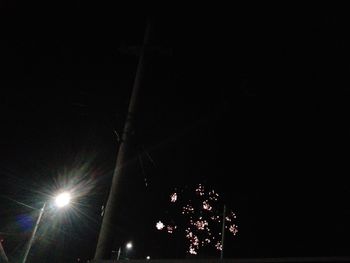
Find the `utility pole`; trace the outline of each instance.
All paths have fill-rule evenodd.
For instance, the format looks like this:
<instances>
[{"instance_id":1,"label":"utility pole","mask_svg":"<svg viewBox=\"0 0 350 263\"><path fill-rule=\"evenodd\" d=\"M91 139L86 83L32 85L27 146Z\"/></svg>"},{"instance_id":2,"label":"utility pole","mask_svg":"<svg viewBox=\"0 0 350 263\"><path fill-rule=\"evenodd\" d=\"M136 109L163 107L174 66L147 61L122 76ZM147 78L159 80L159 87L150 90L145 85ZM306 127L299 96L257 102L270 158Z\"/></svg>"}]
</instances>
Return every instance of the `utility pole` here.
<instances>
[{"instance_id":1,"label":"utility pole","mask_svg":"<svg viewBox=\"0 0 350 263\"><path fill-rule=\"evenodd\" d=\"M221 244L221 250L220 259L223 260L224 250L225 233L225 229L226 213L226 205L223 206L223 211L222 226L221 237L222 235Z\"/></svg>"},{"instance_id":2,"label":"utility pole","mask_svg":"<svg viewBox=\"0 0 350 263\"><path fill-rule=\"evenodd\" d=\"M118 198L120 179L125 176L125 167L129 160L128 154L130 146L131 136L133 132L134 120L140 86L144 71L145 57L145 50L149 44L150 32L150 28L151 26L150 21L148 21L138 62L137 69L129 104L128 111L122 135L117 158L107 202L105 208L101 227L96 248L94 260L109 259L111 255L113 240L115 236L113 224L115 226L115 215L117 212L118 203L123 201Z\"/></svg>"}]
</instances>

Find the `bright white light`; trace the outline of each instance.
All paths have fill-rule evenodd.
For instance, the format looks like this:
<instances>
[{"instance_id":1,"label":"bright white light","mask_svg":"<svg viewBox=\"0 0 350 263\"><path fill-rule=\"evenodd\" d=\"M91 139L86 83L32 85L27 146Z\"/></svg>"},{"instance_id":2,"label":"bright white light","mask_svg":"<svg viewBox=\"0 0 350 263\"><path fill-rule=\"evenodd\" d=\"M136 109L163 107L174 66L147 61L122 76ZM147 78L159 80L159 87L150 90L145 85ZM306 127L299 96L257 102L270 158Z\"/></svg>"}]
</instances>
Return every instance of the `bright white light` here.
<instances>
[{"instance_id":1,"label":"bright white light","mask_svg":"<svg viewBox=\"0 0 350 263\"><path fill-rule=\"evenodd\" d=\"M150 256L147 256L146 259L149 260L150 258Z\"/></svg>"},{"instance_id":2,"label":"bright white light","mask_svg":"<svg viewBox=\"0 0 350 263\"><path fill-rule=\"evenodd\" d=\"M71 199L71 197L70 193L66 192L64 192L56 196L55 201L56 206L61 207L63 207L69 204Z\"/></svg>"},{"instance_id":3,"label":"bright white light","mask_svg":"<svg viewBox=\"0 0 350 263\"><path fill-rule=\"evenodd\" d=\"M133 246L131 242L128 242L126 245L127 250L128 249L132 249Z\"/></svg>"},{"instance_id":4,"label":"bright white light","mask_svg":"<svg viewBox=\"0 0 350 263\"><path fill-rule=\"evenodd\" d=\"M166 226L160 221L156 223L156 228L159 230L161 230Z\"/></svg>"}]
</instances>

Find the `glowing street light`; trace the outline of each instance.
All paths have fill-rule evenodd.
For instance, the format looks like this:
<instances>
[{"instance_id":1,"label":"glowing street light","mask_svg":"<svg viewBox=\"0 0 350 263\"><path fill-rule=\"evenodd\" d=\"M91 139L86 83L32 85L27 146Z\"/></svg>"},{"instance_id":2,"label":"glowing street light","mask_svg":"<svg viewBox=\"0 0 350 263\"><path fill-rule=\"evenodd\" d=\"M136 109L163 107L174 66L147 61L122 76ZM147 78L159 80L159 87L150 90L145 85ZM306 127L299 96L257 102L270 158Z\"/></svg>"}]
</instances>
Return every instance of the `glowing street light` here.
<instances>
[{"instance_id":1,"label":"glowing street light","mask_svg":"<svg viewBox=\"0 0 350 263\"><path fill-rule=\"evenodd\" d=\"M71 199L71 196L69 192L65 192L58 194L55 198L55 202L56 206L60 208L65 206L69 204Z\"/></svg>"},{"instance_id":2,"label":"glowing street light","mask_svg":"<svg viewBox=\"0 0 350 263\"><path fill-rule=\"evenodd\" d=\"M132 249L133 246L131 242L129 242L126 244L126 248L129 250Z\"/></svg>"},{"instance_id":3,"label":"glowing street light","mask_svg":"<svg viewBox=\"0 0 350 263\"><path fill-rule=\"evenodd\" d=\"M41 219L46 208L47 204L47 202L45 202L43 206L40 210L39 216L38 217L34 228L30 239L27 246L23 259L22 263L26 263L26 261L33 243L34 242L37 230L41 221ZM63 192L59 194L54 198L54 202L57 208L62 208L66 206L70 203L71 197L70 193L68 192Z\"/></svg>"}]
</instances>

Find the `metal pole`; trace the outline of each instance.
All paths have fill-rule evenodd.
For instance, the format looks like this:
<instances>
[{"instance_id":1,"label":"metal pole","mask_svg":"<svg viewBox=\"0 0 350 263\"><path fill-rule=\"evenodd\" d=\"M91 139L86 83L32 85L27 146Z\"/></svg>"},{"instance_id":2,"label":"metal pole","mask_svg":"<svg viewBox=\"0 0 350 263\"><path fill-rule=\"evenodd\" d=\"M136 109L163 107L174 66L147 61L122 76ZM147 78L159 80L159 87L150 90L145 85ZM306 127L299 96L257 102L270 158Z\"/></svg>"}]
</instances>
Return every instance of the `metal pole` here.
<instances>
[{"instance_id":1,"label":"metal pole","mask_svg":"<svg viewBox=\"0 0 350 263\"><path fill-rule=\"evenodd\" d=\"M225 229L226 213L226 207L224 204L223 211L222 225L222 229L221 236L222 234L221 245L221 253L220 258L221 260L223 259L224 247L225 233Z\"/></svg>"},{"instance_id":2,"label":"metal pole","mask_svg":"<svg viewBox=\"0 0 350 263\"><path fill-rule=\"evenodd\" d=\"M117 259L118 261L120 259L121 249L121 245L118 250Z\"/></svg>"},{"instance_id":3,"label":"metal pole","mask_svg":"<svg viewBox=\"0 0 350 263\"><path fill-rule=\"evenodd\" d=\"M127 115L121 141L119 148L116 164L108 197L107 201L96 248L94 259L98 260L103 259L110 259L110 252L112 248L113 239L115 235L112 230L113 228L116 211L117 203L122 201L121 200L117 200L119 183L120 178L124 176L125 171L124 167L127 161L127 153L130 142L130 135L134 131L132 130L138 95L144 70L145 56L145 49L149 41L150 33L150 23L148 23L145 33L138 64L135 79L131 96Z\"/></svg>"},{"instance_id":4,"label":"metal pole","mask_svg":"<svg viewBox=\"0 0 350 263\"><path fill-rule=\"evenodd\" d=\"M9 262L5 252L2 245L1 240L0 242L0 262Z\"/></svg>"},{"instance_id":5,"label":"metal pole","mask_svg":"<svg viewBox=\"0 0 350 263\"><path fill-rule=\"evenodd\" d=\"M27 246L22 263L26 263L27 258L29 254L31 248L35 239L35 236L39 225L43 214L46 206L46 201L40 211L40 213L37 220L33 231L30 239Z\"/></svg>"}]
</instances>

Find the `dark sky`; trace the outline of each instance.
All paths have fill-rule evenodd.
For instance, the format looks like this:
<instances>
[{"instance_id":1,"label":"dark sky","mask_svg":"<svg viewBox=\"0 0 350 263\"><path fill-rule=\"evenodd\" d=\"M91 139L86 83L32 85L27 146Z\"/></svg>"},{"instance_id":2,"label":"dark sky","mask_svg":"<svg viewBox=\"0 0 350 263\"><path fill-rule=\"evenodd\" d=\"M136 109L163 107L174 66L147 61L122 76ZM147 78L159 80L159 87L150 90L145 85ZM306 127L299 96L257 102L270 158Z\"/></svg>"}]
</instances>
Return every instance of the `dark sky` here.
<instances>
[{"instance_id":1,"label":"dark sky","mask_svg":"<svg viewBox=\"0 0 350 263\"><path fill-rule=\"evenodd\" d=\"M227 257L328 256L348 256L350 208L348 204L350 189L347 183L349 136L349 19L340 9L336 13L326 9L297 11L283 8L278 13L265 6L266 10L237 7L216 12L200 11L193 13L149 12L153 20L152 43L154 50L148 54L137 116L135 149L139 150L145 170L133 175L124 185L132 204L121 212L118 233L126 240L132 239L135 243L134 257L141 258L151 253L152 257L184 257L154 232L154 223L166 208L164 201L173 188L203 182L221 192L227 204L236 211L239 218L240 233L227 249ZM118 147L115 131L121 134L137 64L136 47L142 43L147 12L128 10L115 6L103 6L103 11L90 13L78 9L58 14L30 12L10 5L2 10L1 56L0 131L0 185L1 197L0 232L6 252L13 258L20 257L30 232L30 215L35 220L37 211L18 204L14 200L39 208L51 192L76 177L82 179L77 184L89 189L76 202L78 213L44 217L40 240L33 251L36 256L54 262L73 262L79 257L85 260L92 257L101 220L100 209L106 199ZM55 219L58 227L49 230ZM146 175L148 187L144 187L143 180ZM145 150L156 164L150 162Z\"/></svg>"}]
</instances>

